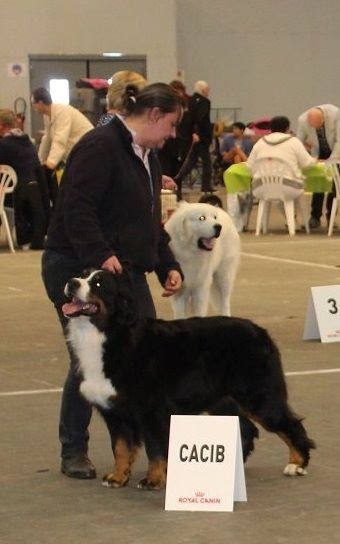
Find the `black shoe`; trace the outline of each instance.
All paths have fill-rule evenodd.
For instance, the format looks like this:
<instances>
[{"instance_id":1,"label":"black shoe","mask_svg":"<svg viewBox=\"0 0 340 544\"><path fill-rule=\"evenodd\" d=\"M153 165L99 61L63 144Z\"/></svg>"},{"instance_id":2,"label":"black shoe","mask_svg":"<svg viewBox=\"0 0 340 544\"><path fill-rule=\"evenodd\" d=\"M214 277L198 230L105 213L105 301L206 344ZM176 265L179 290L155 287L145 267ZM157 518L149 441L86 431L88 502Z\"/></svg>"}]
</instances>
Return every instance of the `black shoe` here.
<instances>
[{"instance_id":1,"label":"black shoe","mask_svg":"<svg viewBox=\"0 0 340 544\"><path fill-rule=\"evenodd\" d=\"M309 225L310 229L315 229L320 228L320 226L321 224L319 219L312 217L311 217L309 221Z\"/></svg>"},{"instance_id":2,"label":"black shoe","mask_svg":"<svg viewBox=\"0 0 340 544\"><path fill-rule=\"evenodd\" d=\"M67 476L71 478L84 479L92 479L96 478L96 471L94 466L86 454L80 452L80 454L70 457L62 459L61 466L61 472Z\"/></svg>"}]
</instances>

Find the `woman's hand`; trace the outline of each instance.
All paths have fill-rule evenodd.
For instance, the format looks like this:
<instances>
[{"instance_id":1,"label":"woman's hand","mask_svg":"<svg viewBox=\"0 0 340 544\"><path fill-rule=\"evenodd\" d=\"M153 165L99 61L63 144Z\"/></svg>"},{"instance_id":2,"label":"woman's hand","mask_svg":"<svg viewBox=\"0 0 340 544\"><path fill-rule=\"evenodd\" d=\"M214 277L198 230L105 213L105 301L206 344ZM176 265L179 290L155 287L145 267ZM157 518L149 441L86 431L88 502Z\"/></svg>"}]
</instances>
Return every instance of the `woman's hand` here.
<instances>
[{"instance_id":1,"label":"woman's hand","mask_svg":"<svg viewBox=\"0 0 340 544\"><path fill-rule=\"evenodd\" d=\"M164 286L164 290L162 294L163 297L167 297L171 296L175 293L181 288L182 282L182 278L180 274L177 270L170 270L169 272Z\"/></svg>"},{"instance_id":2,"label":"woman's hand","mask_svg":"<svg viewBox=\"0 0 340 544\"><path fill-rule=\"evenodd\" d=\"M122 273L122 265L121 265L119 260L118 259L115 255L112 255L102 263L101 268L109 271L113 273Z\"/></svg>"},{"instance_id":3,"label":"woman's hand","mask_svg":"<svg viewBox=\"0 0 340 544\"><path fill-rule=\"evenodd\" d=\"M177 185L173 178L170 178L172 177L166 175L162 175L162 188L164 189L176 191L177 189Z\"/></svg>"}]
</instances>

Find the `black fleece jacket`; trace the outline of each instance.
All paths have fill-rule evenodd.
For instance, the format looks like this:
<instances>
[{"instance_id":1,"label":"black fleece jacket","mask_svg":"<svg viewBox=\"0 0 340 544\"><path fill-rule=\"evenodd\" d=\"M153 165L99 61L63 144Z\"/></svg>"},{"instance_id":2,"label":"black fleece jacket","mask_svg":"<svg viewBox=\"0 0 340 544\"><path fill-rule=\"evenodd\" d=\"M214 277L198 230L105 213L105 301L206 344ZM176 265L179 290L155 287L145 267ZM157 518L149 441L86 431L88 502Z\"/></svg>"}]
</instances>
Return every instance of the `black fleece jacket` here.
<instances>
[{"instance_id":1,"label":"black fleece jacket","mask_svg":"<svg viewBox=\"0 0 340 544\"><path fill-rule=\"evenodd\" d=\"M40 164L37 153L34 146L27 135L23 133L19 134L13 134L9 134L0 139L0 164L5 164L11 166L16 172L19 184L26 184L31 181L37 180L37 171L40 166Z\"/></svg>"},{"instance_id":2,"label":"black fleece jacket","mask_svg":"<svg viewBox=\"0 0 340 544\"><path fill-rule=\"evenodd\" d=\"M152 151L149 156L153 190L151 191L149 175L142 161L133 151L131 134L116 116L109 124L95 129L87 133L74 147L68 159L61 184L57 203L48 234L46 248L71 257L78 261L82 267L100 267L105 260L114 254L122 261L127 260L137 272L149 272L155 270L163 285L170 269L181 270L168 245L169 237L161 224L161 204L160 199L161 177L158 159Z\"/></svg>"}]
</instances>

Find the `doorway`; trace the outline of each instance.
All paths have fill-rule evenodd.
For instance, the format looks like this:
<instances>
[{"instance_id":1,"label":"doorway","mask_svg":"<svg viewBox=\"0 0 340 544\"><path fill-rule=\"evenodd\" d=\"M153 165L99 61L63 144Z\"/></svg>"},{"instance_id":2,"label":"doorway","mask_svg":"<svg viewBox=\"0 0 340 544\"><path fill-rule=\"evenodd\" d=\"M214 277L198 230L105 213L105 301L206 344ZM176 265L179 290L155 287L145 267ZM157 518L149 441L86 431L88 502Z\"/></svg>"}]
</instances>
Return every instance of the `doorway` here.
<instances>
[{"instance_id":1,"label":"doorway","mask_svg":"<svg viewBox=\"0 0 340 544\"><path fill-rule=\"evenodd\" d=\"M70 103L82 111L81 102L77 93L77 81L83 78L94 79L108 79L116 72L120 70L127 70L136 71L146 77L146 55L123 56L111 58L98 55L29 55L30 75L30 94L36 88L41 87L50 88L50 82L52 79L61 80L67 80L70 91ZM94 126L99 116L105 108L105 97L97 93L93 93L93 99L91 103L92 112L88 109L82 112L88 116ZM31 109L31 134L39 144L42 135L43 127L43 123L42 116L38 114Z\"/></svg>"}]
</instances>

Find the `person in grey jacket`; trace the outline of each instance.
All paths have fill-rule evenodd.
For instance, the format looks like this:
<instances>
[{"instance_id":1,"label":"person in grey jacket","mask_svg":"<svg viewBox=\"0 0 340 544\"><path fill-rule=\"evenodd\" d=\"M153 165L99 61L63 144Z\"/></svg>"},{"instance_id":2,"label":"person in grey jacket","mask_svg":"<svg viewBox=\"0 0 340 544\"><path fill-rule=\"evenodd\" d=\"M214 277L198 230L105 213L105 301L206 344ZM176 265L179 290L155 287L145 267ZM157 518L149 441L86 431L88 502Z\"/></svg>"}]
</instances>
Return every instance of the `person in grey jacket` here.
<instances>
[{"instance_id":1,"label":"person in grey jacket","mask_svg":"<svg viewBox=\"0 0 340 544\"><path fill-rule=\"evenodd\" d=\"M87 133L74 147L67 162L56 207L47 236L46 247L42 260L42 274L47 294L54 305L65 334L67 321L61 310L65 300L64 287L69 279L80 274L85 268L106 269L115 274L121 273L125 262L129 264L134 282L139 318L156 317L155 309L146 278L148 272L155 271L163 288L163 296L172 296L181 286L183 274L169 247L169 237L161 223L161 172L155 149L161 147L167 139L176 137L176 127L181 118L182 110L179 96L167 85L161 83L148 86L136 94L124 93L126 116L117 114L110 123ZM61 445L61 471L68 477L87 479L96 477L95 468L87 456L89 435L88 428L91 417L91 407L79 392L80 379L76 357L69 346L70 366L63 390L59 430Z\"/></svg>"},{"instance_id":2,"label":"person in grey jacket","mask_svg":"<svg viewBox=\"0 0 340 544\"><path fill-rule=\"evenodd\" d=\"M336 106L332 104L324 104L311 108L298 117L297 137L302 141L306 148L312 155L320 160L324 160L330 158L340 157L340 109ZM324 197L324 193L313 193L312 201L311 216L309 223L310 228L316 228L320 227ZM326 210L327 222L329 222L334 195L334 186L333 192L328 194L326 204Z\"/></svg>"}]
</instances>

